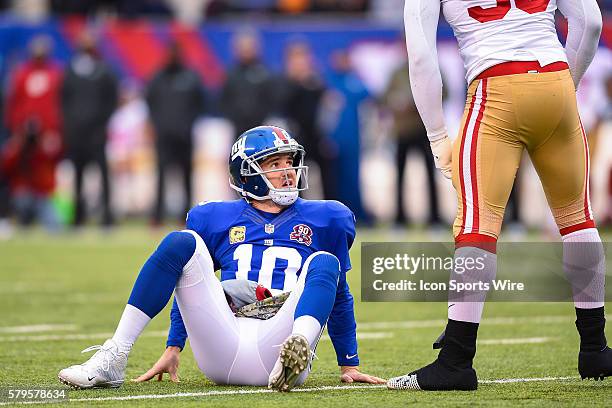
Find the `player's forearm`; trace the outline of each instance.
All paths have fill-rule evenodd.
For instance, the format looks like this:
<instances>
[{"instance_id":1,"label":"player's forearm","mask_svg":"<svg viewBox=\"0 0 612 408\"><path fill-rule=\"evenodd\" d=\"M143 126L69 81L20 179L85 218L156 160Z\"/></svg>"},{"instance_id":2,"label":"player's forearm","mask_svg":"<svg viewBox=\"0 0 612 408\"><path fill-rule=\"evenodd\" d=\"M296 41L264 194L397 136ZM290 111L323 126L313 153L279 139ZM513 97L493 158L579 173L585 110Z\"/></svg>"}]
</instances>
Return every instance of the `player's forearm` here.
<instances>
[{"instance_id":1,"label":"player's forearm","mask_svg":"<svg viewBox=\"0 0 612 408\"><path fill-rule=\"evenodd\" d=\"M442 107L443 85L436 52L436 34L439 15L440 2L436 0L409 0L405 2L404 15L404 21L411 87L415 103L427 132L430 141L436 141L446 136L447 132Z\"/></svg>"},{"instance_id":2,"label":"player's forearm","mask_svg":"<svg viewBox=\"0 0 612 408\"><path fill-rule=\"evenodd\" d=\"M442 99L442 83L439 71L437 67L427 66L420 66L410 63L410 72L411 86L416 107L426 129L429 140L433 142L439 140L447 135L447 129L444 121Z\"/></svg>"},{"instance_id":3,"label":"player's forearm","mask_svg":"<svg viewBox=\"0 0 612 408\"><path fill-rule=\"evenodd\" d=\"M186 329L183 322L178 305L175 297L170 315L171 319L171 323L169 331L168 338L166 344L167 347L178 347L182 350L185 345L187 337Z\"/></svg>"},{"instance_id":4,"label":"player's forearm","mask_svg":"<svg viewBox=\"0 0 612 408\"><path fill-rule=\"evenodd\" d=\"M565 48L571 73L574 83L577 88L585 72L592 61L597 50L602 27L602 20L599 8L595 0L563 0L558 3L559 9L568 21L568 34Z\"/></svg>"},{"instance_id":5,"label":"player's forearm","mask_svg":"<svg viewBox=\"0 0 612 408\"><path fill-rule=\"evenodd\" d=\"M339 366L359 366L359 361L357 351L356 328L356 323L354 313L354 302L346 280L346 274L343 272L340 276L336 300L328 321L328 332L337 355L337 361Z\"/></svg>"}]
</instances>

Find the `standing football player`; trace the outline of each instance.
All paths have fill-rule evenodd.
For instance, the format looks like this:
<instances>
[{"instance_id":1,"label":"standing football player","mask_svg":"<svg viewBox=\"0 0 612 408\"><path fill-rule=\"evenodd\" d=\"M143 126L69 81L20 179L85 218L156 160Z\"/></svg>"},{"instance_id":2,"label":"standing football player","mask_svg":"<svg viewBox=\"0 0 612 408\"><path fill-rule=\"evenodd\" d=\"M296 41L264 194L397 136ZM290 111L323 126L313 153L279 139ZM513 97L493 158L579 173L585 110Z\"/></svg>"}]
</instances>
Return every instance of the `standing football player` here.
<instances>
[{"instance_id":1,"label":"standing football player","mask_svg":"<svg viewBox=\"0 0 612 408\"><path fill-rule=\"evenodd\" d=\"M188 336L198 367L207 377L218 384L267 386L284 392L304 382L309 372L314 350L326 323L337 357L342 382L384 383L383 379L360 373L353 302L345 274L351 269L349 250L355 237L354 216L348 208L336 201L309 201L298 198L299 192L307 187L307 167L303 165L305 150L284 130L278 127L262 126L246 131L233 146L229 162L230 186L244 198L234 201L203 203L188 213L186 230L169 233L142 267L114 335L101 346L93 346L84 351L99 350L87 362L61 370L58 377L63 383L79 388L118 387L124 382L127 359L131 348L150 320L163 309L174 291L175 299L171 314L171 326L166 350L155 365L136 381L144 381L167 372L176 382L180 353ZM266 320L236 316L232 307L250 296L261 300L268 293L275 294L292 291L276 315ZM220 268L221 282L214 274Z\"/></svg>"},{"instance_id":2,"label":"standing football player","mask_svg":"<svg viewBox=\"0 0 612 408\"><path fill-rule=\"evenodd\" d=\"M496 274L496 245L507 200L524 150L528 152L541 180L551 210L562 236L564 269L572 286L580 343L578 369L582 378L603 378L612 374L612 351L607 345L604 333L604 285L605 265L603 249L590 206L589 193L589 157L587 144L576 106L575 90L595 54L602 25L601 16L596 0L406 0L404 16L411 85L417 108L426 127L436 165L447 178L451 178L458 195L458 209L454 227L456 246L455 257L479 257L486 260L484 269L465 272L463 278L454 272L451 278L490 282ZM476 350L476 338L486 293L471 293L468 301L449 301L448 321L438 357L433 363L406 375L388 380L390 389L450 390L473 390L477 388L477 377L472 365ZM445 18L454 30L467 73L468 95L460 132L452 147L448 137L442 110L442 85L436 50L436 32L441 4ZM557 8L568 20L569 32L564 50L557 37L554 14Z\"/></svg>"}]
</instances>

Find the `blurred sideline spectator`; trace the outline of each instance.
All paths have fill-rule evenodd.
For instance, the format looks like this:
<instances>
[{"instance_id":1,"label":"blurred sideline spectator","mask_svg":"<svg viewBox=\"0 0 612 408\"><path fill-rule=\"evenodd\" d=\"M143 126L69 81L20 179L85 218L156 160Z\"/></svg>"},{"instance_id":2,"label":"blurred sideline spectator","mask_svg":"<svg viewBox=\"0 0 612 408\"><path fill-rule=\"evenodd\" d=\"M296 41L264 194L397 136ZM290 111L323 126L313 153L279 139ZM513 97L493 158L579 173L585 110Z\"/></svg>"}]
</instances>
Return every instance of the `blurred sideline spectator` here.
<instances>
[{"instance_id":1,"label":"blurred sideline spectator","mask_svg":"<svg viewBox=\"0 0 612 408\"><path fill-rule=\"evenodd\" d=\"M382 97L382 103L392 113L394 120L393 133L397 140L396 162L397 174L397 209L395 222L399 227L407 223L404 205L404 187L406 158L409 151L416 150L424 159L426 165L429 202L429 213L428 224L436 225L441 223L439 212L438 194L435 181L436 171L425 128L421 120L412 96L409 78L408 63L406 62L395 70Z\"/></svg>"},{"instance_id":2,"label":"blurred sideline spectator","mask_svg":"<svg viewBox=\"0 0 612 408\"><path fill-rule=\"evenodd\" d=\"M114 190L113 199L114 207L125 216L142 214L150 210L150 204L154 198L154 181L150 175L154 170L153 133L148 121L148 108L140 93L138 85L133 82L127 81L121 85L119 106L111 118L109 124L109 139L107 148L110 168L113 175Z\"/></svg>"},{"instance_id":3,"label":"blurred sideline spectator","mask_svg":"<svg viewBox=\"0 0 612 408\"><path fill-rule=\"evenodd\" d=\"M207 16L211 16L222 15L228 13L242 13L246 12L262 14L276 13L280 13L292 15L299 15L307 13L362 13L370 10L370 0L210 0L206 7L206 12Z\"/></svg>"},{"instance_id":4,"label":"blurred sideline spectator","mask_svg":"<svg viewBox=\"0 0 612 408\"><path fill-rule=\"evenodd\" d=\"M40 21L45 18L49 11L49 6L48 1L32 0L20 0L18 1L12 1L12 5L14 13L30 21Z\"/></svg>"},{"instance_id":5,"label":"blurred sideline spectator","mask_svg":"<svg viewBox=\"0 0 612 408\"><path fill-rule=\"evenodd\" d=\"M140 16L157 17L172 17L189 24L196 24L206 17L212 17L225 14L254 13L262 14L279 13L291 15L299 15L307 13L336 13L345 14L364 13L370 10L372 0L86 0L22 0L10 2L6 0L0 0L0 8L12 7L17 14L31 18L42 19L50 12L57 15L85 15L93 17L100 14L116 15L123 18L135 18ZM383 2L389 0L374 0L374 3Z\"/></svg>"},{"instance_id":6,"label":"blurred sideline spectator","mask_svg":"<svg viewBox=\"0 0 612 408\"><path fill-rule=\"evenodd\" d=\"M1 160L2 172L6 175L10 189L11 199L19 221L23 225L30 225L37 217L49 231L56 232L60 227L59 220L51 201L51 197L55 188L55 171L62 152L60 105L59 97L62 73L60 67L50 59L51 41L47 36L34 37L30 44L30 59L16 69L10 81L6 104L6 121L10 134L9 139L3 148Z\"/></svg>"},{"instance_id":7,"label":"blurred sideline spectator","mask_svg":"<svg viewBox=\"0 0 612 408\"><path fill-rule=\"evenodd\" d=\"M317 12L360 12L368 10L369 6L369 0L311 0L311 10Z\"/></svg>"},{"instance_id":8,"label":"blurred sideline spectator","mask_svg":"<svg viewBox=\"0 0 612 408\"><path fill-rule=\"evenodd\" d=\"M403 12L398 12L398 10L403 10L405 0L371 0L370 11L370 15L374 18L385 21L399 24L403 24Z\"/></svg>"},{"instance_id":9,"label":"blurred sideline spectator","mask_svg":"<svg viewBox=\"0 0 612 408\"><path fill-rule=\"evenodd\" d=\"M6 104L6 121L8 129L12 133L23 132L26 123L31 120L36 120L43 132L48 130L59 131L61 127L61 118L59 108L59 91L61 83L62 74L60 66L49 57L52 45L50 37L45 36L38 36L33 39L29 45L30 59L16 69L10 81Z\"/></svg>"},{"instance_id":10,"label":"blurred sideline spectator","mask_svg":"<svg viewBox=\"0 0 612 408\"><path fill-rule=\"evenodd\" d=\"M51 0L51 10L53 14L66 15L70 15L79 14L83 15L94 16L99 13L116 14L121 17L126 18L136 18L142 16L170 16L171 12L166 0L89 0L85 1L81 0Z\"/></svg>"},{"instance_id":11,"label":"blurred sideline spectator","mask_svg":"<svg viewBox=\"0 0 612 408\"><path fill-rule=\"evenodd\" d=\"M598 218L602 220L602 224L607 225L612 224L612 125L612 70L604 81L604 93L606 100L601 103L596 114L597 118L593 129L589 132L590 154L592 162L591 165L592 168L604 166L604 175L607 179L607 183L599 183L602 185L599 193L605 195L607 199L603 200L606 204ZM593 182L592 187L595 187Z\"/></svg>"},{"instance_id":12,"label":"blurred sideline spectator","mask_svg":"<svg viewBox=\"0 0 612 408\"><path fill-rule=\"evenodd\" d=\"M329 83L330 90L325 94L322 112L323 125L327 133L337 146L338 153L337 158L333 163L333 172L326 177L336 177L336 184L338 188L338 199L349 207L353 212L358 222L368 224L372 222L371 217L363 207L360 186L361 128L360 111L370 95L360 78L353 72L347 51L341 50L332 54L331 63L333 70Z\"/></svg>"},{"instance_id":13,"label":"blurred sideline spectator","mask_svg":"<svg viewBox=\"0 0 612 408\"><path fill-rule=\"evenodd\" d=\"M57 131L42 131L40 124L37 120L32 119L25 123L23 129L15 133L4 147L2 154L2 172L6 174L9 180L12 202L20 225L29 226L37 219L42 222L48 231L53 232L59 231L61 226L58 216L52 202L51 197L55 188L55 171L61 155L61 137Z\"/></svg>"},{"instance_id":14,"label":"blurred sideline spectator","mask_svg":"<svg viewBox=\"0 0 612 408\"><path fill-rule=\"evenodd\" d=\"M201 22L204 16L205 7L212 0L166 0L168 7L171 8L174 15L177 20L190 25L195 25Z\"/></svg>"},{"instance_id":15,"label":"blurred sideline spectator","mask_svg":"<svg viewBox=\"0 0 612 408\"><path fill-rule=\"evenodd\" d=\"M65 71L61 95L67 157L73 164L75 172L74 183L75 211L74 226L82 226L87 220L87 207L83 194L83 177L87 166L92 163L96 164L100 170L102 186L101 185L102 226L109 227L115 221L111 209L111 197L108 166L106 155L107 124L117 105L117 80L110 68L99 56L96 46L96 41L91 32L83 31L78 41L78 49Z\"/></svg>"},{"instance_id":16,"label":"blurred sideline spectator","mask_svg":"<svg viewBox=\"0 0 612 408\"><path fill-rule=\"evenodd\" d=\"M306 43L298 41L288 45L285 52L286 84L282 87L284 94L282 108L292 134L299 143L303 145L308 155L305 159L310 159L317 163L320 170L324 199L338 199L336 179L332 172L332 161L337 158L337 148L330 139L325 136L320 128L320 117L323 108L322 103L323 96L326 91L326 87L315 67L312 53Z\"/></svg>"},{"instance_id":17,"label":"blurred sideline spectator","mask_svg":"<svg viewBox=\"0 0 612 408\"><path fill-rule=\"evenodd\" d=\"M226 81L222 89L220 103L222 114L234 125L236 138L248 129L261 125L266 118L274 111L276 104L271 75L267 69L260 60L260 44L256 33L251 31L243 31L236 34L232 40L232 44L236 65L230 68Z\"/></svg>"},{"instance_id":18,"label":"blurred sideline spectator","mask_svg":"<svg viewBox=\"0 0 612 408\"><path fill-rule=\"evenodd\" d=\"M512 189L508 201L507 207L504 216L504 221L502 230L511 240L518 241L523 238L524 238L526 231L521 215L521 210L520 205L521 199L522 177L520 170L515 177Z\"/></svg>"},{"instance_id":19,"label":"blurred sideline spectator","mask_svg":"<svg viewBox=\"0 0 612 408\"><path fill-rule=\"evenodd\" d=\"M0 240L7 239L12 236L13 228L9 219L11 213L10 196L8 180L4 171L0 168ZM0 121L0 154L3 150L3 147L6 140L6 130L4 125L4 121ZM0 117L4 117L4 99L2 90L0 88ZM2 161L0 158L0 166L2 166Z\"/></svg>"},{"instance_id":20,"label":"blurred sideline spectator","mask_svg":"<svg viewBox=\"0 0 612 408\"><path fill-rule=\"evenodd\" d=\"M194 122L204 111L204 91L198 75L184 65L178 44L172 43L169 47L165 64L154 77L149 84L146 94L146 100L155 133L155 143L157 155L157 193L152 216L152 222L154 226L161 224L165 213L165 174L169 166L174 164L179 167L182 173L184 193L184 211L180 213L179 217L181 224L192 203L193 138L192 134Z\"/></svg>"}]
</instances>

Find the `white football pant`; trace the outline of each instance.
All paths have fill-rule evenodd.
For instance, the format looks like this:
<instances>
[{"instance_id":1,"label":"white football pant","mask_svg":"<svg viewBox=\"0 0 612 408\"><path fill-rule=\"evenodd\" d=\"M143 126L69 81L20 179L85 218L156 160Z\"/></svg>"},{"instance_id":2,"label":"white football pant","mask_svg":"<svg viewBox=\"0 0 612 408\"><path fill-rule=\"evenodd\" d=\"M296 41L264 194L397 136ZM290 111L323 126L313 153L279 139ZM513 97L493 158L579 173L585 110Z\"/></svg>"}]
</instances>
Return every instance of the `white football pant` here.
<instances>
[{"instance_id":1,"label":"white football pant","mask_svg":"<svg viewBox=\"0 0 612 408\"><path fill-rule=\"evenodd\" d=\"M296 284L287 300L276 315L268 320L235 317L228 304L221 284L215 275L212 258L202 238L194 231L184 230L194 235L196 242L196 248L193 256L185 266L176 287L175 294L197 364L203 374L217 384L267 386L269 374L278 358L281 344L291 334L296 306L304 288L306 275L310 261L317 253L312 254L306 260ZM310 372L310 365L302 374L297 384L303 384ZM310 344L313 351L317 344Z\"/></svg>"}]
</instances>

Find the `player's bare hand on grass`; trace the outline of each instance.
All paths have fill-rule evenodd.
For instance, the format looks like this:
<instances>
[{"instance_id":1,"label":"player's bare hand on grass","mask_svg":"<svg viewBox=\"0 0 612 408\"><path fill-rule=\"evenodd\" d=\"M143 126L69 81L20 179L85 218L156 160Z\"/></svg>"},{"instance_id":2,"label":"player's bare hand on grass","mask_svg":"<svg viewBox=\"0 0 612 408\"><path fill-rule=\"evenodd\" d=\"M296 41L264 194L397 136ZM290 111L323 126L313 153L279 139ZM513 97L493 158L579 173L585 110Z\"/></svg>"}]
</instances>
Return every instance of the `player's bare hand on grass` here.
<instances>
[{"instance_id":1,"label":"player's bare hand on grass","mask_svg":"<svg viewBox=\"0 0 612 408\"><path fill-rule=\"evenodd\" d=\"M359 382L363 383L378 384L383 384L387 382L384 379L370 375L360 372L358 367L348 366L342 366L341 369L341 381L347 383Z\"/></svg>"},{"instance_id":2,"label":"player's bare hand on grass","mask_svg":"<svg viewBox=\"0 0 612 408\"><path fill-rule=\"evenodd\" d=\"M132 381L140 383L141 382L149 381L151 379L156 376L158 381L162 381L164 373L168 373L171 381L176 383L180 382L178 375L180 349L179 347L169 346L164 352L157 362L145 373Z\"/></svg>"}]
</instances>

